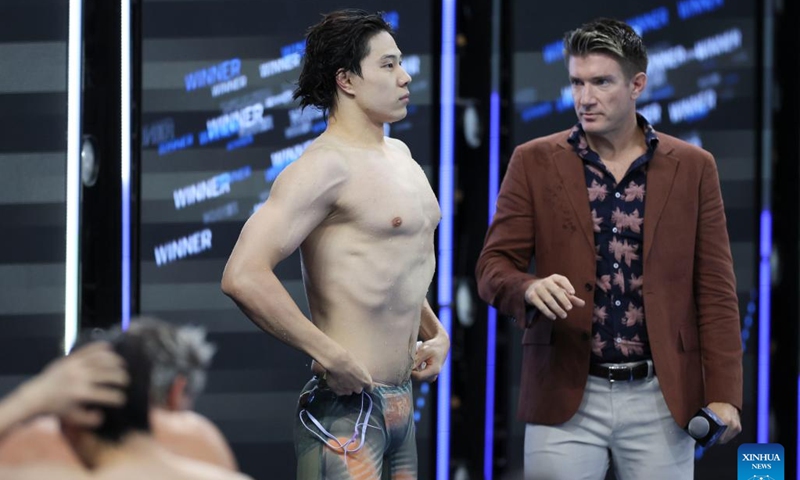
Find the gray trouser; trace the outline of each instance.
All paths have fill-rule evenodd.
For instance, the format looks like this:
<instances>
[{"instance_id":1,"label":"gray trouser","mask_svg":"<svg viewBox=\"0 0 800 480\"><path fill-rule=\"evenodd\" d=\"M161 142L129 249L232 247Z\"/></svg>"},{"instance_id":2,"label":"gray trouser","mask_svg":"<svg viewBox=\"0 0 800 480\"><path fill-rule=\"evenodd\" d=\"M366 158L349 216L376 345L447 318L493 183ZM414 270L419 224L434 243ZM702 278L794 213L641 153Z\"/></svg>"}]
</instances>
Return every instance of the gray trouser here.
<instances>
[{"instance_id":1,"label":"gray trouser","mask_svg":"<svg viewBox=\"0 0 800 480\"><path fill-rule=\"evenodd\" d=\"M604 480L608 468L610 454L618 480L668 480L693 478L695 441L674 421L663 398L657 377L633 381L613 382L603 378L589 376L583 398L577 413L565 423L553 426L530 424L526 425L524 452L525 480Z\"/></svg>"}]
</instances>

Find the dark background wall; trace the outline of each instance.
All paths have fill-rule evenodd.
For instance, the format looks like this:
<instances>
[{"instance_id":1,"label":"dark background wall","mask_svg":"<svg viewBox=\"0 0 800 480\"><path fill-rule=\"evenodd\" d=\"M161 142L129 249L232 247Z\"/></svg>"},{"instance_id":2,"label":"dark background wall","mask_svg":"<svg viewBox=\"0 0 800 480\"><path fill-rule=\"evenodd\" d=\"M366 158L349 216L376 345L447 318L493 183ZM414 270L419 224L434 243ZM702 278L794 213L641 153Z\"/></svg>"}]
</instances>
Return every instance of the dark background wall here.
<instances>
[{"instance_id":1,"label":"dark background wall","mask_svg":"<svg viewBox=\"0 0 800 480\"><path fill-rule=\"evenodd\" d=\"M11 0L0 3L0 182L0 282L0 396L25 376L37 372L48 360L60 353L64 330L64 316L66 191L67 65L68 6L64 0Z\"/></svg>"}]
</instances>

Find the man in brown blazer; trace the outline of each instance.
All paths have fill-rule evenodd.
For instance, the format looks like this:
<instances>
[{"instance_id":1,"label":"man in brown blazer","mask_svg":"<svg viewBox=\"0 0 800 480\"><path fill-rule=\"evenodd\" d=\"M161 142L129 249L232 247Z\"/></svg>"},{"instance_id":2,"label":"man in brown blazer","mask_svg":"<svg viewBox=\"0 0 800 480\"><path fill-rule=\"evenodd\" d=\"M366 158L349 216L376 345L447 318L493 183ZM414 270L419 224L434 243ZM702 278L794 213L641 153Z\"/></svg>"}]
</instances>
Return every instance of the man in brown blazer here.
<instances>
[{"instance_id":1,"label":"man in brown blazer","mask_svg":"<svg viewBox=\"0 0 800 480\"><path fill-rule=\"evenodd\" d=\"M600 18L566 34L564 42L578 123L571 129L525 143L515 150L499 195L496 213L476 269L480 296L523 327L523 364L518 417L527 423L525 439L525 479L603 479L609 465L609 451L618 477L623 480L693 478L694 440L683 430L693 415L706 405L729 426L721 441L726 442L741 431L739 413L742 403L742 358L739 316L730 248L715 161L710 153L666 134L655 132L646 119L636 113L636 101L646 86L647 53L641 39L628 24ZM535 259L535 274L528 273L532 255Z\"/></svg>"}]
</instances>

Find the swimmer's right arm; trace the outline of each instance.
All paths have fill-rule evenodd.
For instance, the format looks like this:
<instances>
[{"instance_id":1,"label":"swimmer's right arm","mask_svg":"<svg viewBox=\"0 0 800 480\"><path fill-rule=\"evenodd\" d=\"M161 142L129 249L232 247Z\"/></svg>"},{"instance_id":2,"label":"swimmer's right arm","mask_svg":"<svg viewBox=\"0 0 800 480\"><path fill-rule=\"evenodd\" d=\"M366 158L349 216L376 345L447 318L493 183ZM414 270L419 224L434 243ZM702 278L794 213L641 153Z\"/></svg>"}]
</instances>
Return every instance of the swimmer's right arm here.
<instances>
[{"instance_id":1,"label":"swimmer's right arm","mask_svg":"<svg viewBox=\"0 0 800 480\"><path fill-rule=\"evenodd\" d=\"M348 177L347 165L337 153L317 150L305 154L283 171L274 184L268 200L246 223L226 265L222 280L222 289L256 325L285 343L306 353L323 366L328 373L328 384L336 394L345 395L372 388L372 379L367 370L346 350L327 336L306 318L274 273L275 266L294 252L315 228L321 224L336 206L341 190Z\"/></svg>"}]
</instances>

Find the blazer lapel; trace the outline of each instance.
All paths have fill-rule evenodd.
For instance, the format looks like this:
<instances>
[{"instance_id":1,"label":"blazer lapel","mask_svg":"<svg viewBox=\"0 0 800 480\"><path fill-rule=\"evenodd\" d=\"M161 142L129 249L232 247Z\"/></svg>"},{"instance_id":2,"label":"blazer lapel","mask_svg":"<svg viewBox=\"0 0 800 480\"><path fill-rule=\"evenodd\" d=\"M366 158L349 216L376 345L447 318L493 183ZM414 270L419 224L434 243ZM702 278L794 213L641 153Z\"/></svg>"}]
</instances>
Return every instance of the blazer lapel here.
<instances>
[{"instance_id":1,"label":"blazer lapel","mask_svg":"<svg viewBox=\"0 0 800 480\"><path fill-rule=\"evenodd\" d=\"M679 163L678 159L670 155L672 149L664 142L657 149L647 168L647 187L645 199L644 246L643 262L646 263L655 238L656 228L673 186L675 176ZM658 153L661 148L662 153Z\"/></svg>"},{"instance_id":2,"label":"blazer lapel","mask_svg":"<svg viewBox=\"0 0 800 480\"><path fill-rule=\"evenodd\" d=\"M562 149L554 157L554 161L564 189L580 226L590 247L594 254L594 241L593 224L589 207L589 203L583 162L570 148L566 148L561 144Z\"/></svg>"}]
</instances>

